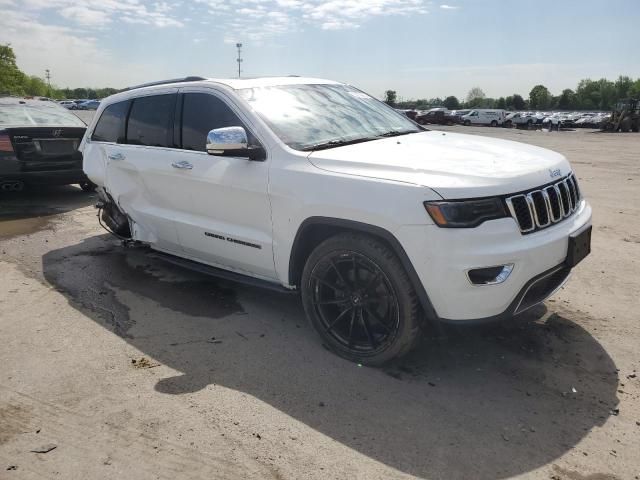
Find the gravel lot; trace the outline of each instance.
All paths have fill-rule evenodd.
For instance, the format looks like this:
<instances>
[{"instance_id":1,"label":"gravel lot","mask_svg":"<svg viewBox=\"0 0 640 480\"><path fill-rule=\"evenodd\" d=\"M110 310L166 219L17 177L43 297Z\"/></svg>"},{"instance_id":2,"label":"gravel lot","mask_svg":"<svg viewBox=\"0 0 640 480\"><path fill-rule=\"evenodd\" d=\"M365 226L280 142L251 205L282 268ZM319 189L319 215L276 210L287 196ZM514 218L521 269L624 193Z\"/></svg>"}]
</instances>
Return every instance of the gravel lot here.
<instances>
[{"instance_id":1,"label":"gravel lot","mask_svg":"<svg viewBox=\"0 0 640 480\"><path fill-rule=\"evenodd\" d=\"M568 156L594 209L593 254L577 267L568 285L544 305L506 324L481 327L442 328L430 335L409 358L381 370L356 366L327 352L307 323L298 299L205 277L165 264L138 248L125 249L97 225L94 198L74 186L0 195L0 252L0 478L88 478L363 479L403 478L487 480L509 478L571 480L640 479L640 379L638 306L640 247L640 135L526 131L454 126L442 129L495 136L552 148Z\"/></svg>"}]
</instances>

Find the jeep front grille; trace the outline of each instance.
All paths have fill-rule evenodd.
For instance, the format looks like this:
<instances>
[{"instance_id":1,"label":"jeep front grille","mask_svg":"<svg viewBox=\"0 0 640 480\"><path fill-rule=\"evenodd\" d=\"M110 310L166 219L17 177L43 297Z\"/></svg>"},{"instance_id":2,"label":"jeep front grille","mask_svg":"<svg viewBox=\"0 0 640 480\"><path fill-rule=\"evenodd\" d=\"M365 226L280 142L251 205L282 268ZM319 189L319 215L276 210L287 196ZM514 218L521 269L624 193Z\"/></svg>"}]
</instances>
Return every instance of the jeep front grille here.
<instances>
[{"instance_id":1,"label":"jeep front grille","mask_svg":"<svg viewBox=\"0 0 640 480\"><path fill-rule=\"evenodd\" d=\"M522 233L530 233L544 228L559 222L573 214L579 207L581 196L577 181L573 173L563 179L546 187L511 196L506 199L507 206L511 215L517 222Z\"/></svg>"}]
</instances>

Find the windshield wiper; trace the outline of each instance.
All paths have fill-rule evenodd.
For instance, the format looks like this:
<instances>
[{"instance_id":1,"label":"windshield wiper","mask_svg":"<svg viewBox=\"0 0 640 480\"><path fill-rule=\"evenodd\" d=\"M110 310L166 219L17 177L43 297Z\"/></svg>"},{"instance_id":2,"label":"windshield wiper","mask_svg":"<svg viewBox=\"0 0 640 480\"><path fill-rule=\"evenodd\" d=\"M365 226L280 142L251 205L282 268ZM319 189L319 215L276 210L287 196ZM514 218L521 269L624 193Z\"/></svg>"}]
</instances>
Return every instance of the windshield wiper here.
<instances>
[{"instance_id":1,"label":"windshield wiper","mask_svg":"<svg viewBox=\"0 0 640 480\"><path fill-rule=\"evenodd\" d=\"M325 142L323 142L304 147L300 150L305 151L313 151L327 149L369 141L375 140L380 137L374 136L376 137L364 137L355 139L347 140L332 140Z\"/></svg>"},{"instance_id":2,"label":"windshield wiper","mask_svg":"<svg viewBox=\"0 0 640 480\"><path fill-rule=\"evenodd\" d=\"M392 130L375 136L356 138L358 139L345 140L337 139L319 143L308 146L302 148L303 151L312 151L332 148L375 140L387 137L392 137L414 133L419 133L419 131L411 130L400 131Z\"/></svg>"},{"instance_id":3,"label":"windshield wiper","mask_svg":"<svg viewBox=\"0 0 640 480\"><path fill-rule=\"evenodd\" d=\"M376 136L380 138L385 137L392 137L410 134L415 133L419 133L418 131L414 130L408 130L400 131L392 130L378 135Z\"/></svg>"}]
</instances>

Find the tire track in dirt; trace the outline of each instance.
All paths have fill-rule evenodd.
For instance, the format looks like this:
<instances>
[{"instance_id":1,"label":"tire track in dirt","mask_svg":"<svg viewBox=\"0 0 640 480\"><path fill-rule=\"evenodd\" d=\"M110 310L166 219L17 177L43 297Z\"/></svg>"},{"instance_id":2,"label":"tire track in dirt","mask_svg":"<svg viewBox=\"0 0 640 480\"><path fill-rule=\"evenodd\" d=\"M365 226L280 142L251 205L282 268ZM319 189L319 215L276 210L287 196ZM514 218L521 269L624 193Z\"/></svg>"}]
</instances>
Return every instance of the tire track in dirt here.
<instances>
[{"instance_id":1,"label":"tire track in dirt","mask_svg":"<svg viewBox=\"0 0 640 480\"><path fill-rule=\"evenodd\" d=\"M277 477L273 470L248 457L238 448L225 444L215 445L202 456L202 445L198 450L152 436L129 427L116 425L89 417L48 402L0 386L0 456L6 465L16 465L35 474L42 473L45 477L51 473L50 468L59 469L61 473L74 466L83 465L82 472L76 470L77 478L95 478L98 471L101 476L115 469L126 472L126 477L139 479L152 478L170 479L183 478L265 479ZM56 444L57 448L46 455L30 453L31 448L48 443ZM34 462L34 454L39 456L42 462Z\"/></svg>"}]
</instances>

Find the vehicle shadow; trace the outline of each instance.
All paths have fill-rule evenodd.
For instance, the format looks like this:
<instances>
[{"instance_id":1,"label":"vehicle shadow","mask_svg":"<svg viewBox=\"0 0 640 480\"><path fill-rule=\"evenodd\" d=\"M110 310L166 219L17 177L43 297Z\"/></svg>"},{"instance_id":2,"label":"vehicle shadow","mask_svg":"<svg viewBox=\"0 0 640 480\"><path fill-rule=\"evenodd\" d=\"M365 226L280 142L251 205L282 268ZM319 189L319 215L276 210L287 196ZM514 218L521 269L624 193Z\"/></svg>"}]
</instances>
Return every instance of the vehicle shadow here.
<instances>
[{"instance_id":1,"label":"vehicle shadow","mask_svg":"<svg viewBox=\"0 0 640 480\"><path fill-rule=\"evenodd\" d=\"M97 194L84 192L76 185L66 185L64 186L27 186L24 191L14 192L8 192L0 190L0 220L7 219L23 219L65 213L75 209L95 204L97 198Z\"/></svg>"},{"instance_id":2,"label":"vehicle shadow","mask_svg":"<svg viewBox=\"0 0 640 480\"><path fill-rule=\"evenodd\" d=\"M325 350L307 322L297 296L282 295L217 280L162 263L140 248L124 249L104 234L43 255L43 270L46 280L89 318L118 335L152 359L183 373L159 381L154 389L162 394L177 395L197 391L213 383L253 396L353 450L403 472L425 478L490 480L525 473L547 464L576 446L592 428L603 424L616 404L617 377L615 364L595 338L561 312L539 307L513 322L486 327L441 327L407 358L383 369L364 368L343 360Z\"/></svg>"}]
</instances>

